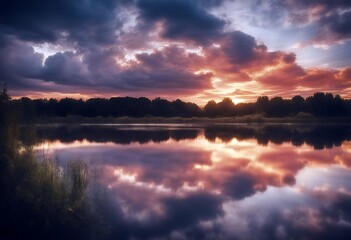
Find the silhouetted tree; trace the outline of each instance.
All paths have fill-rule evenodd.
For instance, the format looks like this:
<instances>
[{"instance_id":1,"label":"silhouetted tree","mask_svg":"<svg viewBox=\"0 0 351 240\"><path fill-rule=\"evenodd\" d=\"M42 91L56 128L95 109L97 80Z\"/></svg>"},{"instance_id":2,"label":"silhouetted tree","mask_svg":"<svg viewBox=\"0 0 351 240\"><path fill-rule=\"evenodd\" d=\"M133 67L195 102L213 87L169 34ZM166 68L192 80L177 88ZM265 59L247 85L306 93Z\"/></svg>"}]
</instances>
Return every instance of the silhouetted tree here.
<instances>
[{"instance_id":1,"label":"silhouetted tree","mask_svg":"<svg viewBox=\"0 0 351 240\"><path fill-rule=\"evenodd\" d=\"M172 102L173 107L174 111L174 116L186 117L190 117L199 116L201 112L201 110L196 104L188 102L187 103L180 100L181 99L176 99L178 100Z\"/></svg>"},{"instance_id":2,"label":"silhouetted tree","mask_svg":"<svg viewBox=\"0 0 351 240\"><path fill-rule=\"evenodd\" d=\"M165 117L170 117L174 116L174 110L172 107L172 103L164 99L159 98L155 98L157 99L152 100L152 115L156 116Z\"/></svg>"},{"instance_id":3,"label":"silhouetted tree","mask_svg":"<svg viewBox=\"0 0 351 240\"><path fill-rule=\"evenodd\" d=\"M257 113L255 103L240 103L235 106L235 111L238 116L252 115L253 114Z\"/></svg>"},{"instance_id":4,"label":"silhouetted tree","mask_svg":"<svg viewBox=\"0 0 351 240\"><path fill-rule=\"evenodd\" d=\"M208 117L216 117L218 113L217 104L214 100L209 101L205 106L204 109L204 115Z\"/></svg>"},{"instance_id":5,"label":"silhouetted tree","mask_svg":"<svg viewBox=\"0 0 351 240\"><path fill-rule=\"evenodd\" d=\"M269 98L266 96L261 96L257 98L256 105L256 111L257 113L261 113L266 114L268 108L269 102Z\"/></svg>"},{"instance_id":6,"label":"silhouetted tree","mask_svg":"<svg viewBox=\"0 0 351 240\"><path fill-rule=\"evenodd\" d=\"M292 107L291 111L292 109L293 114L296 114L300 112L304 112L305 110L305 101L303 97L298 95L294 96L291 100L292 104L291 109Z\"/></svg>"},{"instance_id":7,"label":"silhouetted tree","mask_svg":"<svg viewBox=\"0 0 351 240\"><path fill-rule=\"evenodd\" d=\"M35 105L31 99L26 97L22 97L18 102L17 104L21 105L17 108L19 108L21 112L21 122L30 123L34 123L35 121L36 115L37 117L36 109Z\"/></svg>"},{"instance_id":8,"label":"silhouetted tree","mask_svg":"<svg viewBox=\"0 0 351 240\"><path fill-rule=\"evenodd\" d=\"M6 102L10 100L11 99L9 95L8 94L7 85L5 82L4 87L1 93L0 94L0 102Z\"/></svg>"},{"instance_id":9,"label":"silhouetted tree","mask_svg":"<svg viewBox=\"0 0 351 240\"><path fill-rule=\"evenodd\" d=\"M270 99L267 111L266 110L266 115L269 117L283 117L289 115L290 111L290 106L289 101L285 101L282 97L275 97L271 99Z\"/></svg>"},{"instance_id":10,"label":"silhouetted tree","mask_svg":"<svg viewBox=\"0 0 351 240\"><path fill-rule=\"evenodd\" d=\"M95 117L99 116L106 117L108 116L110 111L108 101L107 99L99 98L91 98L86 101L87 115L87 116L91 117ZM60 104L62 104L61 102L60 100Z\"/></svg>"},{"instance_id":11,"label":"silhouetted tree","mask_svg":"<svg viewBox=\"0 0 351 240\"><path fill-rule=\"evenodd\" d=\"M235 106L231 98L224 98L222 101L217 104L218 114L220 116L226 117L235 115L234 114L234 108Z\"/></svg>"},{"instance_id":12,"label":"silhouetted tree","mask_svg":"<svg viewBox=\"0 0 351 240\"><path fill-rule=\"evenodd\" d=\"M312 96L307 98L306 101L306 105L307 111L318 117L339 116L346 115L350 106L347 102L342 100L340 96L338 95L334 97L332 93L325 93L320 92L316 93Z\"/></svg>"},{"instance_id":13,"label":"silhouetted tree","mask_svg":"<svg viewBox=\"0 0 351 240\"><path fill-rule=\"evenodd\" d=\"M153 100L143 97L138 98L130 97L113 97L109 99L99 98L92 98L87 100L68 98L64 98L60 100L52 99L32 99L24 97L20 99L11 100L8 94L5 86L4 90L0 93L0 111L4 112L5 105L9 108L16 109L22 114L21 121L28 122L32 122L35 117L64 117L71 116L94 117L124 117L122 116L137 117L153 116L164 117L221 117L242 116L256 114L262 114L268 117L281 117L294 116L300 112L304 112L309 113L317 117L328 117L351 116L351 100L343 100L340 95L335 95L328 93L317 93L305 99L301 96L295 96L291 99L284 99L281 97L274 97L270 99L266 96L258 97L255 103L244 103L234 104L230 98L224 98L221 102L217 103L213 100L209 101L202 109L194 103L189 102L185 102L179 99L171 102L165 99L157 98Z\"/></svg>"},{"instance_id":14,"label":"silhouetted tree","mask_svg":"<svg viewBox=\"0 0 351 240\"><path fill-rule=\"evenodd\" d=\"M10 99L11 99L9 95L8 96L7 88L6 84L5 84L3 89L1 93L0 91L0 128L3 124L4 126L6 115L7 117L10 108L9 103L10 105ZM1 127L0 130L2 130Z\"/></svg>"}]
</instances>

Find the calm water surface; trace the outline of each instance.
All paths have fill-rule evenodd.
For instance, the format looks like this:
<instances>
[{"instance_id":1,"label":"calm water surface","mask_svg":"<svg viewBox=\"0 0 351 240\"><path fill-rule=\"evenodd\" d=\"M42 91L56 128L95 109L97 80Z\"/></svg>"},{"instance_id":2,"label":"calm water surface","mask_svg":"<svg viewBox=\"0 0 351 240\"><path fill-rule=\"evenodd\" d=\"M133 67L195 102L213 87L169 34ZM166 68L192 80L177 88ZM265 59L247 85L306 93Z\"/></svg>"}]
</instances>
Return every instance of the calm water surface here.
<instances>
[{"instance_id":1,"label":"calm water surface","mask_svg":"<svg viewBox=\"0 0 351 240\"><path fill-rule=\"evenodd\" d=\"M90 167L97 169L97 180L106 190L108 201L110 228L116 239L351 239L351 126L261 125L198 126L194 125L89 125L69 126L57 125L55 126L40 126L37 130L39 141L36 148L39 154L44 153L55 157L62 164L73 159L80 159L88 162Z\"/></svg>"}]
</instances>

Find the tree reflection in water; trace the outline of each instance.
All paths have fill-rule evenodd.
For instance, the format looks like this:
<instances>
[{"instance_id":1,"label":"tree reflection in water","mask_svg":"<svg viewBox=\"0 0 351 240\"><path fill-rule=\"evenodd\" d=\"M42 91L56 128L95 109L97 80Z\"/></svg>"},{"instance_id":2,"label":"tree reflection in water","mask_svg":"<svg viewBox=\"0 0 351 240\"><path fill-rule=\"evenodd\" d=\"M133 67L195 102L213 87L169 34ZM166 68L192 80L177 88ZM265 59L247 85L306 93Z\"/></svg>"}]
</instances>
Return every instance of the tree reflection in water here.
<instances>
[{"instance_id":1,"label":"tree reflection in water","mask_svg":"<svg viewBox=\"0 0 351 240\"><path fill-rule=\"evenodd\" d=\"M42 149L44 145L48 145L49 153L59 158L59 164L64 164L71 159L79 158L89 163L92 168L96 168L98 182L107 189L106 193L109 211L107 217L112 237L116 239L283 239L348 239L351 233L351 211L349 203L351 199L351 156L350 127L338 125L319 125L315 126L299 125L246 125L218 126L210 125L198 126L194 125L144 126L137 125L85 126L42 126L37 129L36 149Z\"/></svg>"}]
</instances>

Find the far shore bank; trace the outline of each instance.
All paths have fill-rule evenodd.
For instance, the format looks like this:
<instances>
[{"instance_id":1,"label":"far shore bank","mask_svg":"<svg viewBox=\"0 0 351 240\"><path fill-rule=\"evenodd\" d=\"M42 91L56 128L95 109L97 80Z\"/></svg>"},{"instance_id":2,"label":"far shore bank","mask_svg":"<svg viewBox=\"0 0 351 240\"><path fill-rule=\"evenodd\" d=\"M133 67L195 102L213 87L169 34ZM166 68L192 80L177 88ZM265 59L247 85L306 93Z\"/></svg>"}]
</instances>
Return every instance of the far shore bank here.
<instances>
[{"instance_id":1,"label":"far shore bank","mask_svg":"<svg viewBox=\"0 0 351 240\"><path fill-rule=\"evenodd\" d=\"M206 117L194 117L190 118L174 117L167 118L163 117L143 117L139 118L127 117L99 117L89 118L76 116L45 118L37 119L36 123L39 124L178 124L227 124L347 124L351 123L351 117L330 117L326 118L308 117L293 117L271 118L258 115L251 116L229 117L208 118Z\"/></svg>"}]
</instances>

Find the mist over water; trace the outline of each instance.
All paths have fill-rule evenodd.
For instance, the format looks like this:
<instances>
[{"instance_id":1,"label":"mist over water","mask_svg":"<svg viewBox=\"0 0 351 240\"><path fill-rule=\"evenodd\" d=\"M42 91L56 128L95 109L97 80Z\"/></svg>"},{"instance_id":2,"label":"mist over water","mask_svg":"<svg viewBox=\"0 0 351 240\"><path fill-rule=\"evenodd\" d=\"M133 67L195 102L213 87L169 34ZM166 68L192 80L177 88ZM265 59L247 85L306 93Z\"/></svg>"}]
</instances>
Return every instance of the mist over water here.
<instances>
[{"instance_id":1,"label":"mist over water","mask_svg":"<svg viewBox=\"0 0 351 240\"><path fill-rule=\"evenodd\" d=\"M46 154L53 157L62 165L73 159L83 160L96 170L96 179L106 191L108 212L108 223L114 239L348 239L351 233L351 127L342 125L196 125L169 124L159 125L78 125L74 126L58 125L41 125L36 130L37 137L35 148L38 155Z\"/></svg>"}]
</instances>

